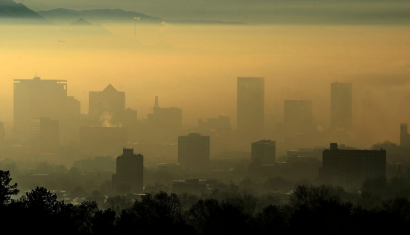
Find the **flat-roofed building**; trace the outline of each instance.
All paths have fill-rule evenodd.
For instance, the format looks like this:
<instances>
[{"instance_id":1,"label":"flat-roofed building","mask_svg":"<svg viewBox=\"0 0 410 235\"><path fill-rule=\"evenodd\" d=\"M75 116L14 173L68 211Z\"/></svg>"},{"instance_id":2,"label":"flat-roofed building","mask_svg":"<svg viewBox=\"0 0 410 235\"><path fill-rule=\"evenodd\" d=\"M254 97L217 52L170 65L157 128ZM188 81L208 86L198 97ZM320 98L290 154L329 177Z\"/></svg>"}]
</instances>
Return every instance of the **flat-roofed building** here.
<instances>
[{"instance_id":1,"label":"flat-roofed building","mask_svg":"<svg viewBox=\"0 0 410 235\"><path fill-rule=\"evenodd\" d=\"M332 143L329 149L324 150L323 153L322 166L320 170L320 177L323 181L344 186L360 186L363 181L370 178L386 177L386 150L347 150L339 149L337 143Z\"/></svg>"},{"instance_id":2,"label":"flat-roofed building","mask_svg":"<svg viewBox=\"0 0 410 235\"><path fill-rule=\"evenodd\" d=\"M122 155L118 156L116 160L116 174L113 174L112 179L112 183L113 189L120 193L122 192L127 193L127 191L130 193L143 193L143 155L139 154L135 154L133 149L123 148L123 152Z\"/></svg>"},{"instance_id":3,"label":"flat-roofed building","mask_svg":"<svg viewBox=\"0 0 410 235\"><path fill-rule=\"evenodd\" d=\"M210 136L203 136L198 133L191 133L186 136L178 136L178 163L185 166L195 168L204 168L208 167L210 160Z\"/></svg>"},{"instance_id":4,"label":"flat-roofed building","mask_svg":"<svg viewBox=\"0 0 410 235\"><path fill-rule=\"evenodd\" d=\"M274 164L276 159L276 145L275 141L267 140L260 140L260 141L252 143L251 148L251 158L252 162L258 163L261 164Z\"/></svg>"}]
</instances>

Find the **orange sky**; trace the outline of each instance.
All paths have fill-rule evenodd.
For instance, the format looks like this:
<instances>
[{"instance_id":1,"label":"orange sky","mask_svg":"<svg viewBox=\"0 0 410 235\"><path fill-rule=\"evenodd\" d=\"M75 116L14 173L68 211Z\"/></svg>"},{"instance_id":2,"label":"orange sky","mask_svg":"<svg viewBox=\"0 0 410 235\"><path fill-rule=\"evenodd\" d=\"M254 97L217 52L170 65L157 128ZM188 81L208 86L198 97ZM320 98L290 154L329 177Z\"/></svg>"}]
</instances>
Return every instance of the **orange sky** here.
<instances>
[{"instance_id":1,"label":"orange sky","mask_svg":"<svg viewBox=\"0 0 410 235\"><path fill-rule=\"evenodd\" d=\"M361 103L364 98L374 100L380 108L381 114L387 121L372 138L381 141L387 139L397 142L400 122L410 122L410 109L407 104L410 97L409 80L410 76L410 32L407 27L355 26L175 26L138 26L137 40L133 40L133 25L104 25L116 36L90 35L85 32L69 31L63 26L48 28L35 28L0 26L0 30L8 33L0 37L0 120L12 121L12 89L13 79L31 79L36 72L43 79L68 79L68 93L81 101L84 114L88 109L88 90L101 90L110 83L119 90L126 92L127 107L137 109L139 118L146 117L154 103L154 97L158 94L161 107L177 106L183 108L185 127L195 126L198 118L214 117L222 113L229 115L234 125L236 118L236 76L265 76L266 126L273 127L283 113L283 99L313 99L313 112L318 122L328 126L330 105L330 82L345 81L353 82L354 98L354 121L357 126L361 124ZM58 39L67 41L59 44Z\"/></svg>"}]
</instances>

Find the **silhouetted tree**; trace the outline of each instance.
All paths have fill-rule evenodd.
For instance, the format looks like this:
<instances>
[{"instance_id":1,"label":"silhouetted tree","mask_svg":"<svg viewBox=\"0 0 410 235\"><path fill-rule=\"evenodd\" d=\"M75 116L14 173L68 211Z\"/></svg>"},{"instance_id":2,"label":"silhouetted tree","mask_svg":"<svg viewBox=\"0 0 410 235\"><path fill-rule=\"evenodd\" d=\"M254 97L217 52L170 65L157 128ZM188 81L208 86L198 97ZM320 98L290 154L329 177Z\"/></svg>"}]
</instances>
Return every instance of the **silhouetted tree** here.
<instances>
[{"instance_id":1,"label":"silhouetted tree","mask_svg":"<svg viewBox=\"0 0 410 235\"><path fill-rule=\"evenodd\" d=\"M226 202L219 203L216 199L208 199L206 200L200 200L187 212L186 217L188 223L195 228L198 234L242 234L251 233L252 216L245 211L244 207Z\"/></svg>"},{"instance_id":2,"label":"silhouetted tree","mask_svg":"<svg viewBox=\"0 0 410 235\"><path fill-rule=\"evenodd\" d=\"M262 212L258 213L256 216L256 221L257 221L259 225L259 229L261 234L271 234L284 235L288 233L288 226L287 218L284 216L287 214L280 210L280 207L279 207L271 205L266 207L265 207Z\"/></svg>"},{"instance_id":3,"label":"silhouetted tree","mask_svg":"<svg viewBox=\"0 0 410 235\"><path fill-rule=\"evenodd\" d=\"M15 183L11 185L10 183L12 179L11 177L10 179L10 172L8 171L4 171L0 170L0 206L2 206L6 205L10 203L10 199L12 195L17 195L19 191L17 188L17 183Z\"/></svg>"},{"instance_id":4,"label":"silhouetted tree","mask_svg":"<svg viewBox=\"0 0 410 235\"><path fill-rule=\"evenodd\" d=\"M183 234L192 232L183 219L181 208L181 204L176 194L168 194L164 192L161 192L154 195L150 194L143 196L141 201L135 201L134 205L131 208L123 210L117 220L117 224L120 231L117 231L121 234L131 234L138 233L147 234L145 233L155 234L174 233Z\"/></svg>"}]
</instances>

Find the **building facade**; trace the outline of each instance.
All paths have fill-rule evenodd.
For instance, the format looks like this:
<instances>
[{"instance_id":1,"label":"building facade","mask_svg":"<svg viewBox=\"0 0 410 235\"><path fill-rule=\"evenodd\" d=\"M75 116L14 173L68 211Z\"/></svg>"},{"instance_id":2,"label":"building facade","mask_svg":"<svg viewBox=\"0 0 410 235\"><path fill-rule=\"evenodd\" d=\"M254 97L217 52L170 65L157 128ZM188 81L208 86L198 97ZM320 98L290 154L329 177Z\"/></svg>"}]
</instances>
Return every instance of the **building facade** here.
<instances>
[{"instance_id":1,"label":"building facade","mask_svg":"<svg viewBox=\"0 0 410 235\"><path fill-rule=\"evenodd\" d=\"M363 181L370 178L386 177L386 150L343 150L338 148L337 143L332 143L329 149L324 150L323 153L322 166L320 170L320 178L327 183L331 183L344 186L360 186Z\"/></svg>"},{"instance_id":2,"label":"building facade","mask_svg":"<svg viewBox=\"0 0 410 235\"><path fill-rule=\"evenodd\" d=\"M251 158L252 162L262 164L274 164L276 159L276 145L275 141L267 140L260 140L260 141L252 143L251 148Z\"/></svg>"},{"instance_id":3,"label":"building facade","mask_svg":"<svg viewBox=\"0 0 410 235\"><path fill-rule=\"evenodd\" d=\"M112 183L113 189L118 192L125 191L125 192L129 190L130 193L143 193L143 155L139 154L134 154L133 149L123 148L123 154L117 157L116 162L116 174L113 174L112 179Z\"/></svg>"},{"instance_id":4,"label":"building facade","mask_svg":"<svg viewBox=\"0 0 410 235\"><path fill-rule=\"evenodd\" d=\"M67 90L67 80L43 80L39 77L35 77L32 79L14 79L14 101L13 136L15 137L24 139L29 137L30 127L30 119L35 118L47 117L55 120L64 121L66 114Z\"/></svg>"},{"instance_id":5,"label":"building facade","mask_svg":"<svg viewBox=\"0 0 410 235\"><path fill-rule=\"evenodd\" d=\"M177 107L161 108L159 105L158 97L156 97L155 100L155 104L153 108L153 113L148 115L147 119L151 127L158 129L165 129L169 130L178 129L182 128L182 109Z\"/></svg>"},{"instance_id":6,"label":"building facade","mask_svg":"<svg viewBox=\"0 0 410 235\"><path fill-rule=\"evenodd\" d=\"M102 127L121 127L124 120L125 104L125 92L120 92L115 89L110 83L103 91L89 91L89 114L90 118L99 122Z\"/></svg>"},{"instance_id":7,"label":"building facade","mask_svg":"<svg viewBox=\"0 0 410 235\"><path fill-rule=\"evenodd\" d=\"M402 123L400 126L400 146L406 148L410 148L410 134L408 134L408 128L407 124Z\"/></svg>"},{"instance_id":8,"label":"building facade","mask_svg":"<svg viewBox=\"0 0 410 235\"><path fill-rule=\"evenodd\" d=\"M350 130L352 126L352 83L341 83L335 82L337 83L331 83L331 128L335 130Z\"/></svg>"},{"instance_id":9,"label":"building facade","mask_svg":"<svg viewBox=\"0 0 410 235\"><path fill-rule=\"evenodd\" d=\"M204 168L208 167L210 160L210 136L202 136L197 133L191 133L186 136L178 136L178 163L185 166L192 168Z\"/></svg>"},{"instance_id":10,"label":"building facade","mask_svg":"<svg viewBox=\"0 0 410 235\"><path fill-rule=\"evenodd\" d=\"M264 77L237 77L237 130L238 134L245 138L253 140L259 139L263 136L264 126Z\"/></svg>"}]
</instances>

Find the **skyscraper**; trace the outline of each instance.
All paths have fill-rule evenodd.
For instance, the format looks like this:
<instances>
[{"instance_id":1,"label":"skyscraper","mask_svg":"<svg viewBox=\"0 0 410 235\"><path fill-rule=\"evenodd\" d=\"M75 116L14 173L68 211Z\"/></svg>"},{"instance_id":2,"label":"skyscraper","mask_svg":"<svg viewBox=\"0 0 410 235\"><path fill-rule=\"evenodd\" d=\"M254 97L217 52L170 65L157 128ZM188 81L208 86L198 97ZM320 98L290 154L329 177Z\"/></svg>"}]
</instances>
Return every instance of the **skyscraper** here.
<instances>
[{"instance_id":1,"label":"skyscraper","mask_svg":"<svg viewBox=\"0 0 410 235\"><path fill-rule=\"evenodd\" d=\"M204 168L209 165L210 157L210 136L202 136L197 133L191 133L186 136L178 136L178 162L179 164L194 168Z\"/></svg>"},{"instance_id":2,"label":"skyscraper","mask_svg":"<svg viewBox=\"0 0 410 235\"><path fill-rule=\"evenodd\" d=\"M276 145L274 141L268 140L260 140L260 141L252 143L251 148L251 158L252 162L262 164L273 164L275 163L276 153Z\"/></svg>"},{"instance_id":3,"label":"skyscraper","mask_svg":"<svg viewBox=\"0 0 410 235\"><path fill-rule=\"evenodd\" d=\"M110 83L103 91L89 91L89 114L90 118L100 122L101 126L106 127L117 126L121 126L124 120L125 104L125 93L117 91Z\"/></svg>"},{"instance_id":4,"label":"skyscraper","mask_svg":"<svg viewBox=\"0 0 410 235\"><path fill-rule=\"evenodd\" d=\"M155 104L153 108L153 113L148 115L147 119L150 125L155 128L166 129L178 129L182 127L182 109L177 107L161 108L159 105L158 97L156 95L155 100Z\"/></svg>"},{"instance_id":5,"label":"skyscraper","mask_svg":"<svg viewBox=\"0 0 410 235\"><path fill-rule=\"evenodd\" d=\"M124 190L124 188L128 188L132 193L143 193L143 155L139 154L134 154L133 149L123 148L123 154L117 157L116 162L116 174L112 174L112 182L113 188L119 192Z\"/></svg>"},{"instance_id":6,"label":"skyscraper","mask_svg":"<svg viewBox=\"0 0 410 235\"><path fill-rule=\"evenodd\" d=\"M55 152L58 150L59 142L59 130L60 125L58 120L53 120L47 117L43 117L39 118L34 118L30 119L30 142L32 149L41 152Z\"/></svg>"},{"instance_id":7,"label":"skyscraper","mask_svg":"<svg viewBox=\"0 0 410 235\"><path fill-rule=\"evenodd\" d=\"M331 128L339 130L347 130L351 129L352 125L352 83L340 83L336 82L331 84Z\"/></svg>"},{"instance_id":8,"label":"skyscraper","mask_svg":"<svg viewBox=\"0 0 410 235\"><path fill-rule=\"evenodd\" d=\"M13 117L14 124L13 133L14 137L25 138L29 137L30 125L30 119L35 118L47 117L53 119L59 120L61 125L62 118L64 119L66 112L67 90L67 85L66 80L43 80L39 77L35 77L32 79L14 79L14 119Z\"/></svg>"},{"instance_id":9,"label":"skyscraper","mask_svg":"<svg viewBox=\"0 0 410 235\"><path fill-rule=\"evenodd\" d=\"M262 135L264 127L264 77L238 77L237 80L237 130L240 135L244 137L248 137L252 139L259 139Z\"/></svg>"},{"instance_id":10,"label":"skyscraper","mask_svg":"<svg viewBox=\"0 0 410 235\"><path fill-rule=\"evenodd\" d=\"M296 134L302 133L307 134L311 132L313 127L312 106L312 100L284 100L284 124L285 130L288 136L292 136Z\"/></svg>"},{"instance_id":11,"label":"skyscraper","mask_svg":"<svg viewBox=\"0 0 410 235\"><path fill-rule=\"evenodd\" d=\"M403 123L400 126L400 146L402 147L409 148L410 146L410 134L408 134L408 128L407 124Z\"/></svg>"}]
</instances>

